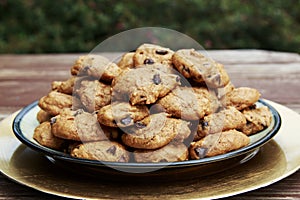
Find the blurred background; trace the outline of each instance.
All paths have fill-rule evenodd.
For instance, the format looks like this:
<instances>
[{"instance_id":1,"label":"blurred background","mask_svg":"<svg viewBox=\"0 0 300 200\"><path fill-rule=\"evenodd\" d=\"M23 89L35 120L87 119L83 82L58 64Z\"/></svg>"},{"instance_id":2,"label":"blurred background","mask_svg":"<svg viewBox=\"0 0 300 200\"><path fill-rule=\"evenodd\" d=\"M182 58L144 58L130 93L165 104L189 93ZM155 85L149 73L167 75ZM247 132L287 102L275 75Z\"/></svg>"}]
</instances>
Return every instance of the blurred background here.
<instances>
[{"instance_id":1,"label":"blurred background","mask_svg":"<svg viewBox=\"0 0 300 200\"><path fill-rule=\"evenodd\" d=\"M184 33L196 40L206 49L231 49L250 48L294 52L300 53L300 0L224 0L220 1L208 0L126 0L122 1L114 0L29 0L0 0L0 53L41 53L88 52L102 41L115 34L126 30L139 27L154 26L168 28Z\"/></svg>"}]
</instances>

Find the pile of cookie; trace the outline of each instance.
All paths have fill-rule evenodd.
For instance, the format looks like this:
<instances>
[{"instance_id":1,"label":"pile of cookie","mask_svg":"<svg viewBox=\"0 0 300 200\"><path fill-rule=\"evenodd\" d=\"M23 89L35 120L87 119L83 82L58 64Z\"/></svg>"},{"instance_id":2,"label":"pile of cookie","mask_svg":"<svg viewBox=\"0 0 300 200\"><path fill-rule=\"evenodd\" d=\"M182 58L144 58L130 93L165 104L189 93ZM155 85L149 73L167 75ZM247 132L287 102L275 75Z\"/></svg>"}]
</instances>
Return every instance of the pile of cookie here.
<instances>
[{"instance_id":1,"label":"pile of cookie","mask_svg":"<svg viewBox=\"0 0 300 200\"><path fill-rule=\"evenodd\" d=\"M54 81L50 93L39 100L40 110L37 115L37 120L41 123L34 131L34 139L43 146L62 151L78 158L116 162L174 162L215 156L239 149L250 143L249 135L254 134L268 127L272 119L272 115L267 106L255 106L261 95L255 88L242 87L234 88L223 65L207 57L193 49L182 49L175 51L168 48L152 44L142 44L133 52L126 53L115 63L100 55L90 55L80 56L71 68L71 77L65 81Z\"/></svg>"}]
</instances>

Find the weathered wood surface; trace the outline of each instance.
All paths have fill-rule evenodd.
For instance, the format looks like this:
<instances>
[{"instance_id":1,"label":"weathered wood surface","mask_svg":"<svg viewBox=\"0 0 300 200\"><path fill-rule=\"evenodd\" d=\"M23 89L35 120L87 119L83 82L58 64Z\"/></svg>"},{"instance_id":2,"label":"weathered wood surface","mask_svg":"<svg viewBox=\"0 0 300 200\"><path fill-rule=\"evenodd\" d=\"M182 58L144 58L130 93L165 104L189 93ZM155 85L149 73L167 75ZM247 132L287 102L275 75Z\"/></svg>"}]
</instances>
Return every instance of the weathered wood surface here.
<instances>
[{"instance_id":1,"label":"weathered wood surface","mask_svg":"<svg viewBox=\"0 0 300 200\"><path fill-rule=\"evenodd\" d=\"M214 59L224 64L226 69L229 74L232 81L235 86L248 86L256 88L262 93L262 97L282 104L300 113L300 58L299 54L256 50L222 50L218 51L208 51L208 55ZM70 75L70 67L74 61L80 54L53 54L51 55L0 55L0 120L28 104L38 99L50 90L50 83L55 80L66 80ZM277 183L270 186L229 198L232 199L300 199L300 173L299 171L294 174ZM0 199L60 199L60 198L44 194L15 183L0 175ZM119 54L107 54L107 56L114 59L118 58Z\"/></svg>"}]
</instances>

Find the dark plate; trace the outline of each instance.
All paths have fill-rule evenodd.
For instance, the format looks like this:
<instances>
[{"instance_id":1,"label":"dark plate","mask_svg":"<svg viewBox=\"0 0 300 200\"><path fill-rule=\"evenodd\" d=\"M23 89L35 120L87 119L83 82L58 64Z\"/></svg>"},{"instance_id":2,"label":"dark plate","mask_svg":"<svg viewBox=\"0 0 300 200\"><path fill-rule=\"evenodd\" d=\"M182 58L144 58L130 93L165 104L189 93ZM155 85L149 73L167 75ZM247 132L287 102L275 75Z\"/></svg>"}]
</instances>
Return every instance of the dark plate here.
<instances>
[{"instance_id":1,"label":"dark plate","mask_svg":"<svg viewBox=\"0 0 300 200\"><path fill-rule=\"evenodd\" d=\"M251 143L247 146L242 148L225 154L198 160L192 160L177 162L172 162L168 163L164 162L158 163L131 163L107 162L74 158L65 153L45 147L37 143L32 137L35 127L39 124L36 119L36 115L40 108L37 105L37 101L27 106L18 113L13 122L13 130L16 137L23 143L30 148L43 154L52 162L65 168L74 170L74 172L81 174L99 175L103 178L125 180L128 178L137 178L140 180L147 180L139 177L155 179L156 178L160 180L165 179L183 179L198 176L202 176L216 173L246 162L254 156L264 144L271 140L279 130L281 123L281 119L279 113L269 104L263 100L259 100L256 105L259 106L265 105L272 111L272 123L268 128L250 137Z\"/></svg>"}]
</instances>

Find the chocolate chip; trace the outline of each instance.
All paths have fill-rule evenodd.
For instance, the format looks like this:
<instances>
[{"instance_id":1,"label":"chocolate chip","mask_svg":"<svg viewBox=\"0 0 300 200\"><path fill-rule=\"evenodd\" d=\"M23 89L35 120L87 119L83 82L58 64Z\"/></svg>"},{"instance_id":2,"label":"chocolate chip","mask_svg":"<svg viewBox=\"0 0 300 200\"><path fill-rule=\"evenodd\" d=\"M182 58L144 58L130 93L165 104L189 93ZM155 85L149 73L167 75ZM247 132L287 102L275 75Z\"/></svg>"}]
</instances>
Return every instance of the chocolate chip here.
<instances>
[{"instance_id":1,"label":"chocolate chip","mask_svg":"<svg viewBox=\"0 0 300 200\"><path fill-rule=\"evenodd\" d=\"M98 114L99 113L98 109L97 111L95 111L91 114Z\"/></svg>"},{"instance_id":2,"label":"chocolate chip","mask_svg":"<svg viewBox=\"0 0 300 200\"><path fill-rule=\"evenodd\" d=\"M85 66L82 71L85 72L87 72L90 67L91 69L91 66Z\"/></svg>"},{"instance_id":3,"label":"chocolate chip","mask_svg":"<svg viewBox=\"0 0 300 200\"><path fill-rule=\"evenodd\" d=\"M168 54L168 51L166 50L156 50L155 53L160 55L164 55Z\"/></svg>"},{"instance_id":4,"label":"chocolate chip","mask_svg":"<svg viewBox=\"0 0 300 200\"><path fill-rule=\"evenodd\" d=\"M154 64L154 61L150 58L148 58L144 60L144 64Z\"/></svg>"},{"instance_id":5,"label":"chocolate chip","mask_svg":"<svg viewBox=\"0 0 300 200\"><path fill-rule=\"evenodd\" d=\"M183 69L183 71L188 72L186 73L190 73L189 67L188 69L185 65L182 65Z\"/></svg>"},{"instance_id":6,"label":"chocolate chip","mask_svg":"<svg viewBox=\"0 0 300 200\"><path fill-rule=\"evenodd\" d=\"M119 159L118 162L126 162L126 160L123 154Z\"/></svg>"},{"instance_id":7,"label":"chocolate chip","mask_svg":"<svg viewBox=\"0 0 300 200\"><path fill-rule=\"evenodd\" d=\"M256 109L256 104L252 104L254 105L251 105L247 108L252 109Z\"/></svg>"},{"instance_id":8,"label":"chocolate chip","mask_svg":"<svg viewBox=\"0 0 300 200\"><path fill-rule=\"evenodd\" d=\"M157 85L161 83L161 79L159 74L155 74L153 77L153 79L152 79L155 84Z\"/></svg>"},{"instance_id":9,"label":"chocolate chip","mask_svg":"<svg viewBox=\"0 0 300 200\"><path fill-rule=\"evenodd\" d=\"M207 148L197 147L199 148L195 148L194 151L200 159L205 157L208 151L208 149Z\"/></svg>"},{"instance_id":10,"label":"chocolate chip","mask_svg":"<svg viewBox=\"0 0 300 200\"><path fill-rule=\"evenodd\" d=\"M132 118L129 116L126 117L120 120L123 125L128 125L132 122Z\"/></svg>"},{"instance_id":11,"label":"chocolate chip","mask_svg":"<svg viewBox=\"0 0 300 200\"><path fill-rule=\"evenodd\" d=\"M210 124L206 121L202 121L201 125L203 126L201 127L206 127Z\"/></svg>"},{"instance_id":12,"label":"chocolate chip","mask_svg":"<svg viewBox=\"0 0 300 200\"><path fill-rule=\"evenodd\" d=\"M57 118L53 117L50 119L50 123L52 126L52 124L56 123L56 119Z\"/></svg>"},{"instance_id":13,"label":"chocolate chip","mask_svg":"<svg viewBox=\"0 0 300 200\"><path fill-rule=\"evenodd\" d=\"M83 113L83 110L81 109L77 110L73 115L74 116L76 116Z\"/></svg>"},{"instance_id":14,"label":"chocolate chip","mask_svg":"<svg viewBox=\"0 0 300 200\"><path fill-rule=\"evenodd\" d=\"M141 129L141 128L145 128L146 126L144 123L140 122L136 122L135 125L135 127Z\"/></svg>"},{"instance_id":15,"label":"chocolate chip","mask_svg":"<svg viewBox=\"0 0 300 200\"><path fill-rule=\"evenodd\" d=\"M111 153L109 154L115 155L116 151L116 146L111 146L110 148L106 150L107 153Z\"/></svg>"},{"instance_id":16,"label":"chocolate chip","mask_svg":"<svg viewBox=\"0 0 300 200\"><path fill-rule=\"evenodd\" d=\"M221 80L220 74L217 74L214 78L213 80L218 83L218 86L220 84Z\"/></svg>"},{"instance_id":17,"label":"chocolate chip","mask_svg":"<svg viewBox=\"0 0 300 200\"><path fill-rule=\"evenodd\" d=\"M169 162L165 159L162 159L158 162Z\"/></svg>"}]
</instances>

